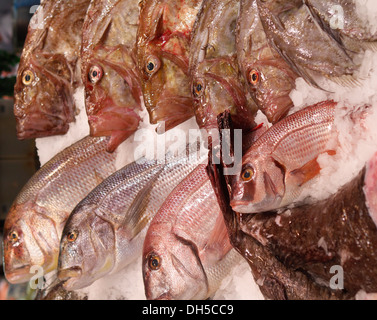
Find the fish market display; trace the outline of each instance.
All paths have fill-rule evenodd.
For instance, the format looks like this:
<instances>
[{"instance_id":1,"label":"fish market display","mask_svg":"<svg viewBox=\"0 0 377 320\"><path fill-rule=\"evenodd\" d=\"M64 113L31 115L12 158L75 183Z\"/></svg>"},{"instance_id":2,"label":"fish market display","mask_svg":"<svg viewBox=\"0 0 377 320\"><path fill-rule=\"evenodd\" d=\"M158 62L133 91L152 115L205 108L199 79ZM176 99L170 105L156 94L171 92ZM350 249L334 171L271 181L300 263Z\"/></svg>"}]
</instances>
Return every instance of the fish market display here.
<instances>
[{"instance_id":1,"label":"fish market display","mask_svg":"<svg viewBox=\"0 0 377 320\"><path fill-rule=\"evenodd\" d=\"M206 299L211 297L218 288L223 277L229 273L233 265L241 258L231 247L222 216L204 166L200 165L171 193L159 210L152 222L145 239L143 253L143 274L147 299L162 300Z\"/></svg>"},{"instance_id":2,"label":"fish market display","mask_svg":"<svg viewBox=\"0 0 377 320\"><path fill-rule=\"evenodd\" d=\"M232 184L231 206L235 211L243 213L252 213L266 211L279 208L292 203L299 196L301 189L321 171L316 159L321 153L328 152L336 152L328 147L329 142L336 137L337 132L334 128L334 118L336 103L329 101L309 107L282 120L272 127L257 140L245 154L242 161L241 174L233 179Z\"/></svg>"},{"instance_id":3,"label":"fish market display","mask_svg":"<svg viewBox=\"0 0 377 320\"><path fill-rule=\"evenodd\" d=\"M21 57L14 94L15 98L14 111L17 122L17 135L20 140L57 135L63 135L68 131L70 123L75 120L76 105L73 96L75 91L81 84L80 65L81 35L83 23L90 0L57 0L55 1L44 1L39 7L30 24L25 46Z\"/></svg>"},{"instance_id":4,"label":"fish market display","mask_svg":"<svg viewBox=\"0 0 377 320\"><path fill-rule=\"evenodd\" d=\"M237 57L241 72L248 86L249 91L259 108L266 116L270 123L275 123L284 118L293 106L293 103L289 95L295 86L295 81L298 75L290 66L269 43L259 16L257 1L241 0L240 14L238 20L238 26L236 35L237 45ZM270 4L275 4L276 1L270 1Z\"/></svg>"},{"instance_id":5,"label":"fish market display","mask_svg":"<svg viewBox=\"0 0 377 320\"><path fill-rule=\"evenodd\" d=\"M110 136L108 151L113 151L125 140L138 129L140 118L138 113L141 109L141 99L142 95L140 82L135 59L135 47L139 13L139 0L92 0L83 27L82 72L82 78L85 86L86 102L86 108L92 136Z\"/></svg>"},{"instance_id":6,"label":"fish market display","mask_svg":"<svg viewBox=\"0 0 377 320\"><path fill-rule=\"evenodd\" d=\"M193 79L192 84L192 88L195 105L195 111L197 122L199 127L208 129L217 128L217 115L228 109L231 110L235 127L247 130L253 129L254 123L254 118L256 111L256 107L248 93L244 88L245 84L239 76L238 68L236 59L235 34L236 23L239 10L239 0L230 1L226 0L222 1L208 1L203 1L202 7L197 19L193 32L190 55L190 72Z\"/></svg>"},{"instance_id":7,"label":"fish market display","mask_svg":"<svg viewBox=\"0 0 377 320\"><path fill-rule=\"evenodd\" d=\"M194 116L189 75L189 48L191 35L194 23L202 2L201 0L185 0L181 1L165 0L161 1L151 0L143 0L140 4L141 10L139 19L140 23L137 35L137 52L138 66L141 76L144 101L150 116L150 123L164 122L166 131Z\"/></svg>"},{"instance_id":8,"label":"fish market display","mask_svg":"<svg viewBox=\"0 0 377 320\"><path fill-rule=\"evenodd\" d=\"M71 212L78 202L82 200L93 188L115 171L115 155L108 154L105 150L109 139L87 137L61 152L52 159L35 174L24 187L14 202L8 214L5 222L3 243L4 249L4 269L7 280L12 283L28 282L33 274L29 270L34 266L42 266L45 274L57 268L60 238L65 224Z\"/></svg>"},{"instance_id":9,"label":"fish market display","mask_svg":"<svg viewBox=\"0 0 377 320\"><path fill-rule=\"evenodd\" d=\"M218 299L338 300L377 299L377 92L377 4L370 0L77 0L44 0L31 21L19 66L14 107L18 139L35 138L42 167L27 183L13 202L1 232L4 250L0 252L9 286L0 279L0 297L7 299L31 299L36 292L36 300L86 300L109 299L189 300ZM38 283L38 291L28 290Z\"/></svg>"},{"instance_id":10,"label":"fish market display","mask_svg":"<svg viewBox=\"0 0 377 320\"><path fill-rule=\"evenodd\" d=\"M68 290L75 290L87 287L95 281L107 274L117 272L134 260L140 255L145 235L151 220L160 207L164 200L179 182L198 165L198 161L189 161L186 155L175 157L167 157L166 162L144 160L130 164L115 173L93 190L73 211L66 224L62 237L59 261L58 275L61 280L66 280L63 287Z\"/></svg>"}]
</instances>

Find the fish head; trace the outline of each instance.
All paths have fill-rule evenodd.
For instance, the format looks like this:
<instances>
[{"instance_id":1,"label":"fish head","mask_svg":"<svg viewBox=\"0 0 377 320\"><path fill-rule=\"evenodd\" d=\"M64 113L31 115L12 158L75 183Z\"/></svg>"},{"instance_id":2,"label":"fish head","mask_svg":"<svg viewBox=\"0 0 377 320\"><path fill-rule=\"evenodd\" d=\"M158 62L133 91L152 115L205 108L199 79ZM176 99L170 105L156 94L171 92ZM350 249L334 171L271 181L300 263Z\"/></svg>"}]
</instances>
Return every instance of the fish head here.
<instances>
[{"instance_id":1,"label":"fish head","mask_svg":"<svg viewBox=\"0 0 377 320\"><path fill-rule=\"evenodd\" d=\"M230 111L235 128L244 129L250 129L254 124L254 118L257 110L256 106L243 88L245 88L238 75L238 70L232 57L227 58L220 58L204 60L198 67L192 82L192 91L194 99L196 120L200 128L210 129L217 128L217 116L227 110Z\"/></svg>"},{"instance_id":2,"label":"fish head","mask_svg":"<svg viewBox=\"0 0 377 320\"><path fill-rule=\"evenodd\" d=\"M28 282L35 273L31 273L31 268L37 266L43 268L43 273L46 274L56 268L57 262L59 243L59 233L56 225L53 220L48 217L42 208L38 208L33 204L28 204L18 205L14 204L11 209L6 219L4 227L3 245L4 253L4 267L5 275L8 281L13 284Z\"/></svg>"},{"instance_id":3,"label":"fish head","mask_svg":"<svg viewBox=\"0 0 377 320\"><path fill-rule=\"evenodd\" d=\"M253 149L252 147L243 158L241 174L234 176L231 182L231 205L234 211L242 213L256 213L276 209L280 204L285 192L285 171L283 166L277 161L262 147Z\"/></svg>"},{"instance_id":4,"label":"fish head","mask_svg":"<svg viewBox=\"0 0 377 320\"><path fill-rule=\"evenodd\" d=\"M295 87L295 81L297 76L282 59L274 59L270 59L255 61L249 64L245 69L248 88L255 102L271 123L275 123L284 118L293 106L293 102L290 97L290 93Z\"/></svg>"},{"instance_id":5,"label":"fish head","mask_svg":"<svg viewBox=\"0 0 377 320\"><path fill-rule=\"evenodd\" d=\"M145 105L149 113L151 123L165 122L165 129L168 130L185 121L193 116L193 103L190 88L188 53L191 26L177 31L174 24L171 20L177 12L178 3L172 4L173 8L168 8L167 1L150 1L151 5L142 5L141 13L141 17L148 17L145 19L140 19L140 25L138 34L137 51L138 68L140 74ZM182 5L182 9L186 5Z\"/></svg>"},{"instance_id":6,"label":"fish head","mask_svg":"<svg viewBox=\"0 0 377 320\"><path fill-rule=\"evenodd\" d=\"M208 282L198 254L198 249L194 243L172 232L172 227L168 224L165 223L161 224L155 224L150 227L144 244L142 269L146 296L148 300L181 300L198 299L206 295L208 288Z\"/></svg>"},{"instance_id":7,"label":"fish head","mask_svg":"<svg viewBox=\"0 0 377 320\"><path fill-rule=\"evenodd\" d=\"M136 70L134 70L134 62L128 51L120 47L110 49L104 48L97 48L94 56L83 65L83 79L85 90L86 107L92 136L111 136L116 132L124 132L123 140L125 139L137 130L141 119L137 112L141 107L141 90ZM118 145L123 141L118 141Z\"/></svg>"},{"instance_id":8,"label":"fish head","mask_svg":"<svg viewBox=\"0 0 377 320\"><path fill-rule=\"evenodd\" d=\"M63 134L68 131L68 123L74 121L72 109L74 109L72 74L72 66L63 55L55 54L34 53L21 60L14 92L15 103L14 106L14 112L17 122L17 135L20 140L33 138L37 138L52 135Z\"/></svg>"},{"instance_id":9,"label":"fish head","mask_svg":"<svg viewBox=\"0 0 377 320\"><path fill-rule=\"evenodd\" d=\"M95 281L110 272L114 266L115 260L115 240L114 231L110 223L104 220L95 214L93 208L90 206L82 208L77 207L72 213L66 224L61 238L59 259L58 266L58 278L64 282L63 287L69 291L81 289L90 285Z\"/></svg>"}]
</instances>

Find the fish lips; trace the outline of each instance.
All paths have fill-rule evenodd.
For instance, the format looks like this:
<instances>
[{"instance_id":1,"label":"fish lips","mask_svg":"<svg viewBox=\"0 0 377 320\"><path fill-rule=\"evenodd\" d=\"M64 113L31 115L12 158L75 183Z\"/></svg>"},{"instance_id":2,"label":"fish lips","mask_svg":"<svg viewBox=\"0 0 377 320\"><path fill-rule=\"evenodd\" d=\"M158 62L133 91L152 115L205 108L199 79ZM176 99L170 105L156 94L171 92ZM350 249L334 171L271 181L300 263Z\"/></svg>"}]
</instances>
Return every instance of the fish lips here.
<instances>
[{"instance_id":1,"label":"fish lips","mask_svg":"<svg viewBox=\"0 0 377 320\"><path fill-rule=\"evenodd\" d=\"M58 279L64 282L63 285L64 289L69 290L73 290L72 288L76 286L77 286L77 282L80 277L81 277L82 273L82 269L79 267L70 267L72 268L63 269L59 270L57 275Z\"/></svg>"},{"instance_id":2,"label":"fish lips","mask_svg":"<svg viewBox=\"0 0 377 320\"><path fill-rule=\"evenodd\" d=\"M31 278L33 274L30 273L31 266L27 264L22 264L24 265L18 265L11 267L13 268L8 268L5 264L4 269L5 276L8 281L9 282L13 284L19 284L28 282Z\"/></svg>"},{"instance_id":3,"label":"fish lips","mask_svg":"<svg viewBox=\"0 0 377 320\"><path fill-rule=\"evenodd\" d=\"M249 201L241 200L233 200L229 203L234 211L237 212L244 214L256 213L265 212L276 209L277 208L279 203L281 202L282 198L281 196L271 197L273 196L267 196L262 202L258 203L253 203Z\"/></svg>"}]
</instances>

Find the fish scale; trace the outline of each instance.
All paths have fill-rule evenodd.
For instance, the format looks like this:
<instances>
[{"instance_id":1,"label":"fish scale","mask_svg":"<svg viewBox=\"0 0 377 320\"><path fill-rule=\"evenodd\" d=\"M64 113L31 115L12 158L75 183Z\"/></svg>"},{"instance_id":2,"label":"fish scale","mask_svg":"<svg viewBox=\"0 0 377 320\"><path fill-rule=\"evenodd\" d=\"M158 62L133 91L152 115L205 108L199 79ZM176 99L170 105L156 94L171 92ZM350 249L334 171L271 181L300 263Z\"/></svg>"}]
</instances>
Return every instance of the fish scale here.
<instances>
[{"instance_id":1,"label":"fish scale","mask_svg":"<svg viewBox=\"0 0 377 320\"><path fill-rule=\"evenodd\" d=\"M182 179L197 166L202 159L196 159L191 162L185 153L175 157L167 155L165 162L144 159L131 163L115 173L104 181L79 203L70 216L64 229L61 244L58 275L64 281L64 288L68 290L77 290L88 286L108 274L116 273L140 256L144 238L151 220L167 196ZM78 238L73 242L68 242L69 233L78 233ZM73 253L85 251L84 257ZM101 227L109 231L105 233L101 232ZM87 220L91 221L89 226Z\"/></svg>"},{"instance_id":2,"label":"fish scale","mask_svg":"<svg viewBox=\"0 0 377 320\"><path fill-rule=\"evenodd\" d=\"M28 269L32 264L41 265L46 273L54 270L57 266L57 261L59 250L59 241L65 223L69 215L77 203L83 199L94 188L98 185L100 178L104 179L115 171L116 155L107 153L106 148L109 139L86 137L59 153L48 162L29 180L15 200L6 218L4 230L4 249L5 273L9 282L27 282L31 276ZM41 263L42 259L33 257L33 252L40 252L42 247L44 256L44 263ZM17 232L18 241L13 244L8 237L11 233ZM24 269L14 270L14 266L24 265ZM29 230L24 230L23 225L26 221Z\"/></svg>"},{"instance_id":3,"label":"fish scale","mask_svg":"<svg viewBox=\"0 0 377 320\"><path fill-rule=\"evenodd\" d=\"M146 236L143 253L143 271L145 288L147 299L205 299L211 297L219 287L221 282L235 264L239 261L240 257L231 247L218 203L207 174L205 165L200 165L191 172L174 190L167 198L152 221ZM157 270L150 269L150 260L154 256L161 264Z\"/></svg>"},{"instance_id":4,"label":"fish scale","mask_svg":"<svg viewBox=\"0 0 377 320\"><path fill-rule=\"evenodd\" d=\"M293 203L298 197L307 183L320 173L320 168L316 159L322 154L330 151L328 145L337 135L334 125L336 103L332 101L327 101L308 107L285 118L266 131L250 148L243 157L241 174L235 177L232 182L231 206L236 212L247 213L263 212L280 208Z\"/></svg>"}]
</instances>

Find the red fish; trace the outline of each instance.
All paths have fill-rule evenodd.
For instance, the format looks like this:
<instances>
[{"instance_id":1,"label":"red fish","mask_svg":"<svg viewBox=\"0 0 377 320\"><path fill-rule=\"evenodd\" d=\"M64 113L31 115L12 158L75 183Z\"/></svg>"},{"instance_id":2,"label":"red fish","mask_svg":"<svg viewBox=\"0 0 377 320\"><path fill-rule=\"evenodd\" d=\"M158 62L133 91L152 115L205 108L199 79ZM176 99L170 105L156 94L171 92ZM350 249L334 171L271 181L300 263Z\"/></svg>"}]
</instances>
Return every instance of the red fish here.
<instances>
[{"instance_id":1,"label":"red fish","mask_svg":"<svg viewBox=\"0 0 377 320\"><path fill-rule=\"evenodd\" d=\"M69 128L69 124L75 120L76 107L73 97L74 92L81 84L80 68L78 59L81 47L81 36L82 26L90 0L59 0L57 1L44 1L39 8L31 21L20 63L14 93L15 102L14 111L17 122L17 135L20 140L65 134ZM39 17L41 21L37 24Z\"/></svg>"},{"instance_id":2,"label":"red fish","mask_svg":"<svg viewBox=\"0 0 377 320\"><path fill-rule=\"evenodd\" d=\"M138 113L141 109L142 95L140 81L136 67L136 63L134 53L139 13L138 0L93 0L90 5L83 29L82 72L82 78L85 86L86 106L92 136L111 136L107 150L112 152L125 140L137 130L141 119Z\"/></svg>"},{"instance_id":3,"label":"red fish","mask_svg":"<svg viewBox=\"0 0 377 320\"><path fill-rule=\"evenodd\" d=\"M189 75L189 48L192 31L202 0L183 0L177 1L165 0L161 1L151 0L145 0L141 2L140 23L137 38L137 55L139 71L141 75L144 100L150 116L150 122L154 124L164 121L166 130L170 129L194 116Z\"/></svg>"}]
</instances>

